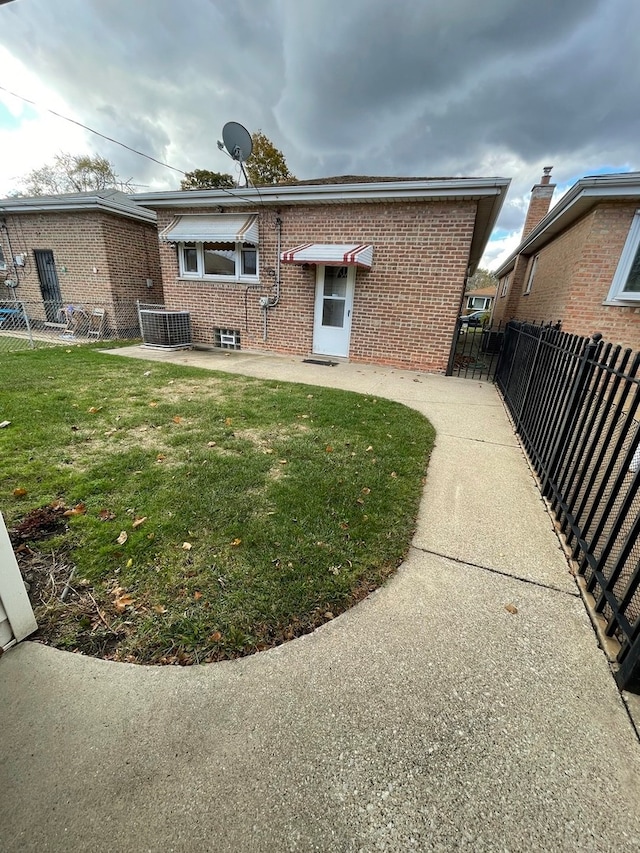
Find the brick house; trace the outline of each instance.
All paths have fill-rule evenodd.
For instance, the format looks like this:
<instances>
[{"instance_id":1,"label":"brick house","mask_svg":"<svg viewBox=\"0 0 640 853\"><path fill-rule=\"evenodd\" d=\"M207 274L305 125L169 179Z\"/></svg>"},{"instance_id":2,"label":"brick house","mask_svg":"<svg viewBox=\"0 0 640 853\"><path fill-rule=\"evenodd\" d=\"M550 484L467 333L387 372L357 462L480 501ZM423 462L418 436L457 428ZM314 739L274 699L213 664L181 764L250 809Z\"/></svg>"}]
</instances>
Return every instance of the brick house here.
<instances>
[{"instance_id":1,"label":"brick house","mask_svg":"<svg viewBox=\"0 0 640 853\"><path fill-rule=\"evenodd\" d=\"M463 314L467 314L478 311L491 312L496 294L496 286L488 286L490 287L479 288L466 292L463 307Z\"/></svg>"},{"instance_id":2,"label":"brick house","mask_svg":"<svg viewBox=\"0 0 640 853\"><path fill-rule=\"evenodd\" d=\"M599 331L608 340L635 349L640 348L640 172L586 177L578 181L549 212L549 207L554 188L547 168L541 182L534 187L520 245L495 273L500 278L493 321L515 319L539 322L562 322L563 331L587 336Z\"/></svg>"},{"instance_id":3,"label":"brick house","mask_svg":"<svg viewBox=\"0 0 640 853\"><path fill-rule=\"evenodd\" d=\"M424 179L345 177L256 188L138 194L132 198L157 212L164 294L166 307L190 311L194 343L307 356L334 357L434 371L445 371L456 321L461 310L466 278L477 267L510 183L506 178Z\"/></svg>"},{"instance_id":4,"label":"brick house","mask_svg":"<svg viewBox=\"0 0 640 853\"><path fill-rule=\"evenodd\" d=\"M123 324L138 329L134 301L163 302L155 212L139 207L124 193L111 189L101 191L27 198L11 198L0 200L0 289L0 298L5 304L15 299L23 302L34 324L56 324L64 319L65 306L81 304L105 310L105 322L113 329Z\"/></svg>"}]
</instances>

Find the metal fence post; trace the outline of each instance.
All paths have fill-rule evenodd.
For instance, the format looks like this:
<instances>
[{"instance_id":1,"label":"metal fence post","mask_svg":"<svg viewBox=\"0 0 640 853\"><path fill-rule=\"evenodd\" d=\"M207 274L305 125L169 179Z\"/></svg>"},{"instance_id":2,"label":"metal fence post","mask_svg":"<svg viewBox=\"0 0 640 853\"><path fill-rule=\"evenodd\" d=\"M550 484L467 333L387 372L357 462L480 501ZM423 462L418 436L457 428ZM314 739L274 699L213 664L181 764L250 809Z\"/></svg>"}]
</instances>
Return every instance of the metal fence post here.
<instances>
[{"instance_id":1,"label":"metal fence post","mask_svg":"<svg viewBox=\"0 0 640 853\"><path fill-rule=\"evenodd\" d=\"M24 302L20 302L21 309L23 317L25 321L27 331L29 339L29 344L31 349L35 348L35 343L33 339L32 331L28 313L25 306Z\"/></svg>"},{"instance_id":2,"label":"metal fence post","mask_svg":"<svg viewBox=\"0 0 640 853\"><path fill-rule=\"evenodd\" d=\"M599 347L602 337L601 333L595 333L588 342L582 354L570 394L568 404L554 443L541 485L542 494L546 497L550 495L552 480L554 479L581 407L583 392L588 383L595 368L593 361L595 355Z\"/></svg>"}]
</instances>

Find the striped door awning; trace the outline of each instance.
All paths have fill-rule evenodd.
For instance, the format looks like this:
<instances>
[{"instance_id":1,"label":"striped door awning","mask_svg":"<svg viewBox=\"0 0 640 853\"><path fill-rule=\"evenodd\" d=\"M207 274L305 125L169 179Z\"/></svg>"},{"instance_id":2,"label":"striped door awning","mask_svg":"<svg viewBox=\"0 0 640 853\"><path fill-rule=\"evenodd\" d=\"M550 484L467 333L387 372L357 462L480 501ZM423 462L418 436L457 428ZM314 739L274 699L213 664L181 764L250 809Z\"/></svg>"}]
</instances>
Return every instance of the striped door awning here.
<instances>
[{"instance_id":1,"label":"striped door awning","mask_svg":"<svg viewBox=\"0 0 640 853\"><path fill-rule=\"evenodd\" d=\"M372 267L373 246L369 244L329 244L307 243L285 251L281 253L281 259L283 263L323 265L334 266L356 266L368 269Z\"/></svg>"}]
</instances>

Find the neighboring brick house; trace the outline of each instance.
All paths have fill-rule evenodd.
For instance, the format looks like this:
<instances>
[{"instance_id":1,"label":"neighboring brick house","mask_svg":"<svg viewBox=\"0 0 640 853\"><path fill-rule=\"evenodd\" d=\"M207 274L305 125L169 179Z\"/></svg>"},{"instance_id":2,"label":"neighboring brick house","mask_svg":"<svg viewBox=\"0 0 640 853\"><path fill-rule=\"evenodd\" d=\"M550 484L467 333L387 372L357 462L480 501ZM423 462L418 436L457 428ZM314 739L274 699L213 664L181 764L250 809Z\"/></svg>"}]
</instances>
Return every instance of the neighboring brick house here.
<instances>
[{"instance_id":1,"label":"neighboring brick house","mask_svg":"<svg viewBox=\"0 0 640 853\"><path fill-rule=\"evenodd\" d=\"M112 189L65 195L0 199L0 262L4 284L0 281L0 299L7 301L17 299L24 303L33 323L54 324L64 319L65 306L72 304L100 307L105 310L105 321L112 329L124 325L137 329L135 300L162 303L163 299L155 213L134 203L126 194Z\"/></svg>"},{"instance_id":2,"label":"neighboring brick house","mask_svg":"<svg viewBox=\"0 0 640 853\"><path fill-rule=\"evenodd\" d=\"M496 294L496 286L488 286L490 287L479 288L466 292L463 307L463 315L479 311L491 312Z\"/></svg>"},{"instance_id":3,"label":"neighboring brick house","mask_svg":"<svg viewBox=\"0 0 640 853\"><path fill-rule=\"evenodd\" d=\"M562 322L563 331L587 336L600 331L606 340L636 349L640 348L640 172L586 177L578 181L549 212L549 206L554 187L549 181L549 168L541 182L533 188L532 200L519 247L495 273L500 278L493 321L516 319L540 322Z\"/></svg>"},{"instance_id":4,"label":"neighboring brick house","mask_svg":"<svg viewBox=\"0 0 640 853\"><path fill-rule=\"evenodd\" d=\"M477 267L510 183L506 178L426 179L366 178L350 176L266 187L138 194L134 200L157 211L164 293L167 308L189 310L194 343L307 356L334 357L434 371L446 370L456 321L461 309L466 278Z\"/></svg>"}]
</instances>

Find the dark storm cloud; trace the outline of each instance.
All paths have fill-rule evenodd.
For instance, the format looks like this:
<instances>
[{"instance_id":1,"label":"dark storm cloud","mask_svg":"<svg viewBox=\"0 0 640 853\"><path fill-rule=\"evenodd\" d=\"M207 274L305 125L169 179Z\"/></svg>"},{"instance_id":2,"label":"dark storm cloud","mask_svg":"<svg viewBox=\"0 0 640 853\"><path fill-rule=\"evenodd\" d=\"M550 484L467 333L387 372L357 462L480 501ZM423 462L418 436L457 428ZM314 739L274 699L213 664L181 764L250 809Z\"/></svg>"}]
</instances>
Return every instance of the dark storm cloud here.
<instances>
[{"instance_id":1,"label":"dark storm cloud","mask_svg":"<svg viewBox=\"0 0 640 853\"><path fill-rule=\"evenodd\" d=\"M634 0L403 0L113 0L26 0L7 6L3 18L12 22L0 35L0 42L58 91L84 122L179 168L232 169L214 144L226 120L242 121L251 131L260 128L285 152L291 170L302 178L344 173L415 175L502 175L515 178L500 224L506 229L520 228L527 194L546 164L555 164L554 178L563 186L602 167L639 168L637 146L640 118L635 106L640 76L636 35L640 28L640 5ZM143 184L177 186L180 177L94 138L94 149L111 157L121 174Z\"/></svg>"}]
</instances>

